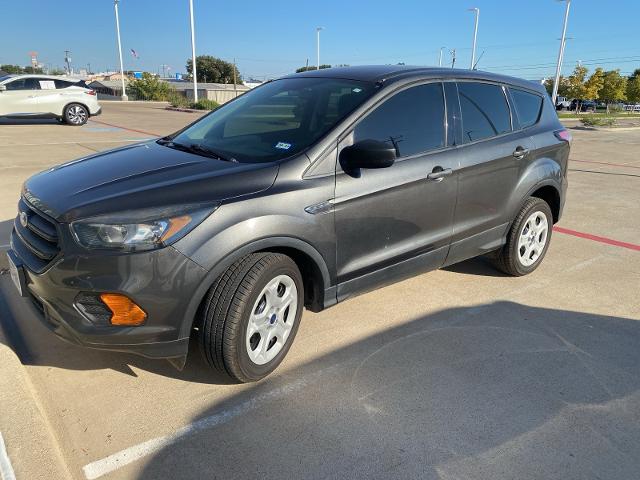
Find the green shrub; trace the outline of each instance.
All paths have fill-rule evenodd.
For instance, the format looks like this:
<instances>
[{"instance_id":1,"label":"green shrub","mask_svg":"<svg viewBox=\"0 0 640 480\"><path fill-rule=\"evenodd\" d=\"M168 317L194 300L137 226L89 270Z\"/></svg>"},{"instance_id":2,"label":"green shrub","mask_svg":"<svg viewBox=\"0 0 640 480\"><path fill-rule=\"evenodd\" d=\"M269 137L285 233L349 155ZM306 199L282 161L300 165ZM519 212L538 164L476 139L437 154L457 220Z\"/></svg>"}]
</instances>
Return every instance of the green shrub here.
<instances>
[{"instance_id":1,"label":"green shrub","mask_svg":"<svg viewBox=\"0 0 640 480\"><path fill-rule=\"evenodd\" d=\"M197 101L199 102L191 103L191 108L193 108L199 110L213 110L217 109L220 105L216 102L212 100L206 99L201 99Z\"/></svg>"},{"instance_id":2,"label":"green shrub","mask_svg":"<svg viewBox=\"0 0 640 480\"><path fill-rule=\"evenodd\" d=\"M172 107L181 108L188 108L191 102L183 95L174 90L169 93L167 100Z\"/></svg>"},{"instance_id":3,"label":"green shrub","mask_svg":"<svg viewBox=\"0 0 640 480\"><path fill-rule=\"evenodd\" d=\"M611 127L616 124L616 118L610 116L596 117L592 117L586 116L580 119L584 126L602 126Z\"/></svg>"},{"instance_id":4,"label":"green shrub","mask_svg":"<svg viewBox=\"0 0 640 480\"><path fill-rule=\"evenodd\" d=\"M172 89L168 82L161 80L147 72L143 72L142 77L143 78L132 80L127 87L127 91L135 100L162 101L166 100Z\"/></svg>"}]
</instances>

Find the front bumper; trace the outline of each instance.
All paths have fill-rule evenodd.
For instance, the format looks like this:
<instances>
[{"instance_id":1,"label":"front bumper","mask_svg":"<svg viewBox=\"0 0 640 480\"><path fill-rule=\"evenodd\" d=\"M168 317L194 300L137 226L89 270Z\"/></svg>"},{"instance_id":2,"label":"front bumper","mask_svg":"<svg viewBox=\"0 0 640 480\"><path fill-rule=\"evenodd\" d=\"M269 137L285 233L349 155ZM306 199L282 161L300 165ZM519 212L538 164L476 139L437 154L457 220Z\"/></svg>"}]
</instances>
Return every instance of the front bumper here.
<instances>
[{"instance_id":1,"label":"front bumper","mask_svg":"<svg viewBox=\"0 0 640 480\"><path fill-rule=\"evenodd\" d=\"M184 324L194 319L184 317L194 292L205 277L206 271L172 247L157 250L130 254L104 252L79 255L63 256L39 275L23 265L27 295L25 300L48 328L61 338L85 347L134 353L153 358L173 358L187 355L189 337L184 335ZM144 309L147 314L146 322L140 326L124 326L97 325L78 309L76 301L80 293L98 293L103 292L120 293L126 295ZM15 252L12 238L12 251Z\"/></svg>"}]
</instances>

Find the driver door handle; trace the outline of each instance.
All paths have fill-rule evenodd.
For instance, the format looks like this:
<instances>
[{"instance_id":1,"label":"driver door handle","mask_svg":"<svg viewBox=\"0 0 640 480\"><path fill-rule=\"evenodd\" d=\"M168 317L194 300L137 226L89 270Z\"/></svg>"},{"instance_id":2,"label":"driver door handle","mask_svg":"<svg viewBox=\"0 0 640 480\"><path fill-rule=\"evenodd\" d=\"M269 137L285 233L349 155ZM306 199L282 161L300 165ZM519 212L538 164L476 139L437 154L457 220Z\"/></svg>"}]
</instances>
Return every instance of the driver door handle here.
<instances>
[{"instance_id":1,"label":"driver door handle","mask_svg":"<svg viewBox=\"0 0 640 480\"><path fill-rule=\"evenodd\" d=\"M433 168L432 172L427 175L427 179L437 181L441 181L447 176L451 175L454 171L450 168L444 169L439 166L437 166Z\"/></svg>"}]
</instances>

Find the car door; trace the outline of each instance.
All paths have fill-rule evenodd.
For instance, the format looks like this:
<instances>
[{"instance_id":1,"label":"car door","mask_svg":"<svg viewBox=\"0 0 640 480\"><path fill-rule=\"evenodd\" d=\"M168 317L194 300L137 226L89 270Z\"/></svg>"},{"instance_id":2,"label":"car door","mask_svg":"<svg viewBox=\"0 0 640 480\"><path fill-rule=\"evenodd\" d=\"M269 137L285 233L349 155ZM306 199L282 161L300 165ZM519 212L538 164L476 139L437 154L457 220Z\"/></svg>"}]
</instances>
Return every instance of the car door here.
<instances>
[{"instance_id":1,"label":"car door","mask_svg":"<svg viewBox=\"0 0 640 480\"><path fill-rule=\"evenodd\" d=\"M36 92L39 88L37 83L34 78L18 78L5 84L7 90L0 92L0 115L9 115L34 114L39 112L38 107Z\"/></svg>"},{"instance_id":2,"label":"car door","mask_svg":"<svg viewBox=\"0 0 640 480\"><path fill-rule=\"evenodd\" d=\"M457 82L461 121L462 144L458 147L461 165L458 173L459 191L453 225L452 243L447 264L453 263L481 254L499 247L509 225L509 200L518 180L521 161L534 147L528 135L521 131L514 132L513 120L505 88L499 84L474 81Z\"/></svg>"},{"instance_id":3,"label":"car door","mask_svg":"<svg viewBox=\"0 0 640 480\"><path fill-rule=\"evenodd\" d=\"M72 85L72 83L67 81L55 80L44 78L38 78L37 81L41 90L36 92L38 108L41 113L61 114L64 100L63 96L66 88Z\"/></svg>"},{"instance_id":4,"label":"car door","mask_svg":"<svg viewBox=\"0 0 640 480\"><path fill-rule=\"evenodd\" d=\"M455 152L447 147L447 124L443 84L436 82L413 86L394 93L362 118L339 143L339 152L344 148L362 140L379 140L395 146L397 158L392 167L377 169L361 169L357 172L344 172L338 163L336 174L336 192L334 202L337 250L338 300L418 271L438 268L444 262L450 241L457 188L456 170L459 164ZM428 174L441 171L437 178L429 179Z\"/></svg>"}]
</instances>

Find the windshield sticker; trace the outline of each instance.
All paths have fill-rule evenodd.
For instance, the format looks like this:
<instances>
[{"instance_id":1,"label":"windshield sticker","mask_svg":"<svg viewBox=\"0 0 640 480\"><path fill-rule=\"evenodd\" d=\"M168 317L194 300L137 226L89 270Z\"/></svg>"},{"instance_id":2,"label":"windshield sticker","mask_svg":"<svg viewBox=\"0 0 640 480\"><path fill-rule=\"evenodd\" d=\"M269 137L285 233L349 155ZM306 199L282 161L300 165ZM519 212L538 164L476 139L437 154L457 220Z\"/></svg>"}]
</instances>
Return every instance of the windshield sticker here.
<instances>
[{"instance_id":1,"label":"windshield sticker","mask_svg":"<svg viewBox=\"0 0 640 480\"><path fill-rule=\"evenodd\" d=\"M275 148L279 149L288 150L291 146L291 144L290 143L282 142L278 142L275 146Z\"/></svg>"},{"instance_id":2,"label":"windshield sticker","mask_svg":"<svg viewBox=\"0 0 640 480\"><path fill-rule=\"evenodd\" d=\"M361 88L355 87L357 88L353 88L352 91L352 92L356 93L360 93L362 90Z\"/></svg>"}]
</instances>

